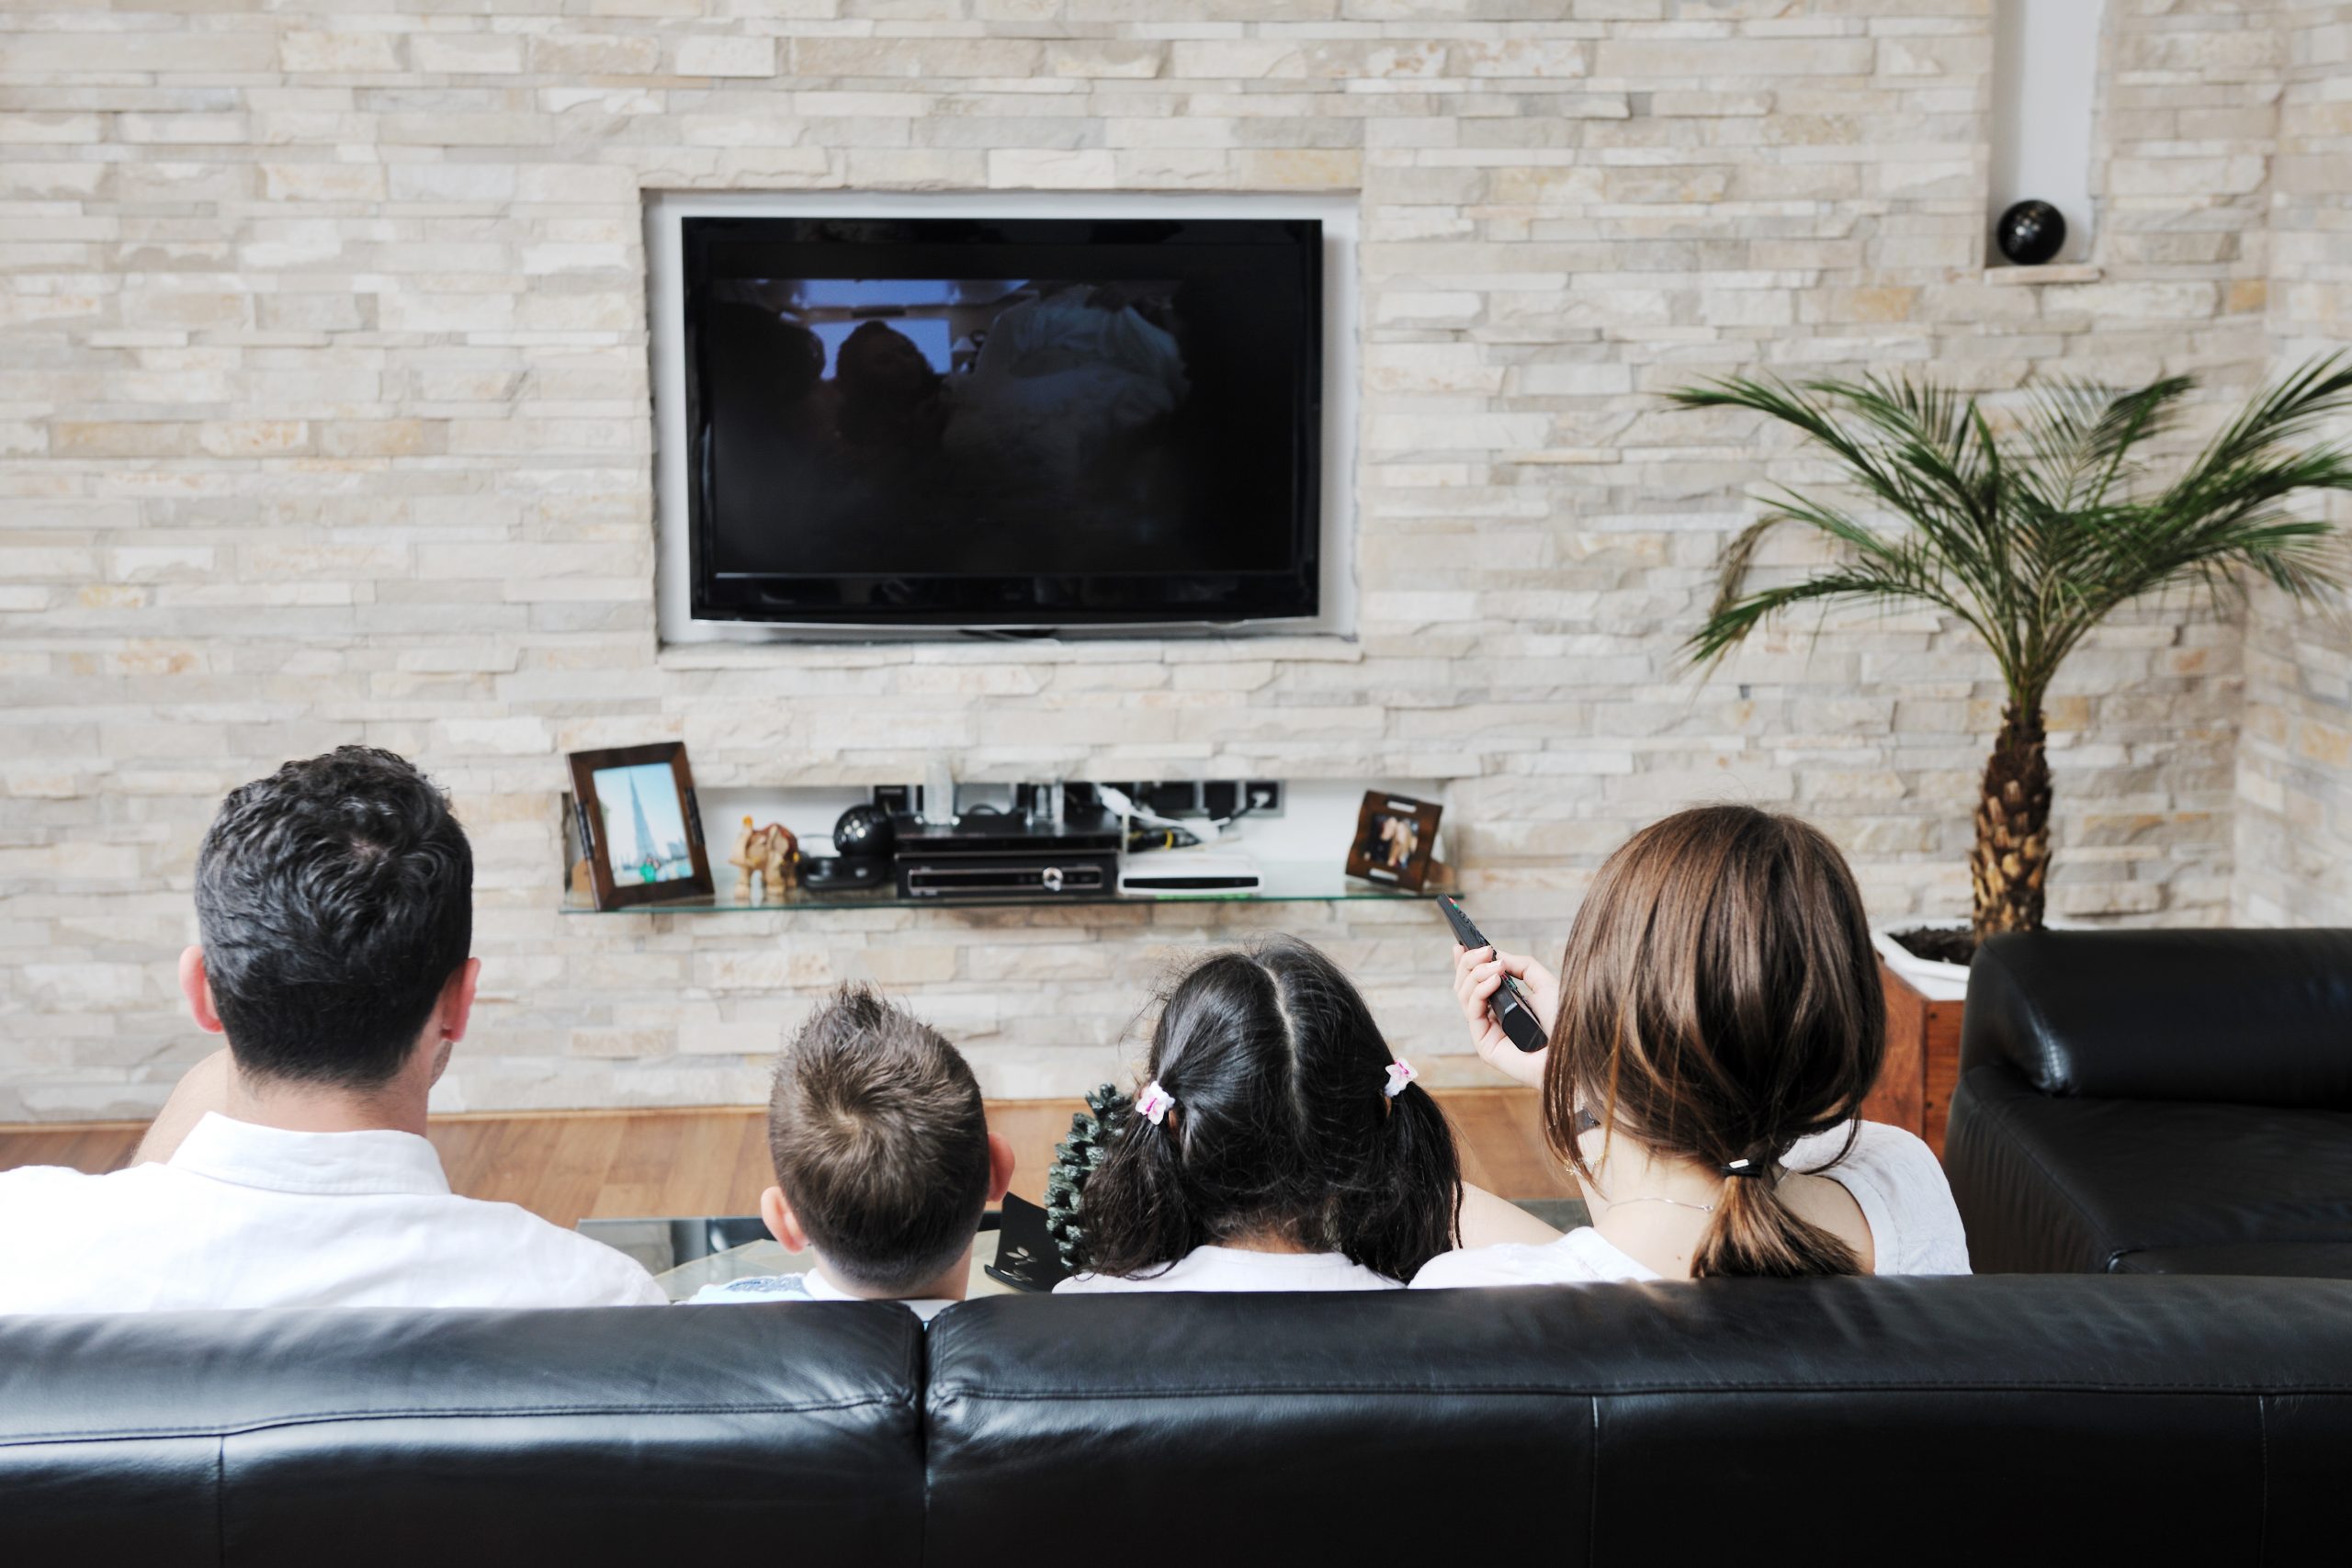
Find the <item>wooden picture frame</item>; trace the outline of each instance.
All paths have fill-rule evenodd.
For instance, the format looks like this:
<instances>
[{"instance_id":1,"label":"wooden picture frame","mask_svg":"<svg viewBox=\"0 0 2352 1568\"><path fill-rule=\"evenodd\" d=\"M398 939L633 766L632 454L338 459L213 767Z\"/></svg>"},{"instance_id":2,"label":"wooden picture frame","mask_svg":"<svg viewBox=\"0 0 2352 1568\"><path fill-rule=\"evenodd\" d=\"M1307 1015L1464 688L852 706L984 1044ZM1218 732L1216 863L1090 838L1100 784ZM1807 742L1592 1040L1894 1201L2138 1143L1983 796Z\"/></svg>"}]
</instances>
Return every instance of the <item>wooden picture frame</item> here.
<instances>
[{"instance_id":1,"label":"wooden picture frame","mask_svg":"<svg viewBox=\"0 0 2352 1568\"><path fill-rule=\"evenodd\" d=\"M573 823L591 877L596 908L608 909L716 896L691 770L683 741L569 753L574 807ZM635 798L606 798L627 787ZM613 856L616 846L624 852L617 864Z\"/></svg>"},{"instance_id":2,"label":"wooden picture frame","mask_svg":"<svg viewBox=\"0 0 2352 1568\"><path fill-rule=\"evenodd\" d=\"M1412 891L1420 891L1434 865L1434 846L1443 807L1382 791L1368 791L1363 797L1345 870L1348 875Z\"/></svg>"}]
</instances>

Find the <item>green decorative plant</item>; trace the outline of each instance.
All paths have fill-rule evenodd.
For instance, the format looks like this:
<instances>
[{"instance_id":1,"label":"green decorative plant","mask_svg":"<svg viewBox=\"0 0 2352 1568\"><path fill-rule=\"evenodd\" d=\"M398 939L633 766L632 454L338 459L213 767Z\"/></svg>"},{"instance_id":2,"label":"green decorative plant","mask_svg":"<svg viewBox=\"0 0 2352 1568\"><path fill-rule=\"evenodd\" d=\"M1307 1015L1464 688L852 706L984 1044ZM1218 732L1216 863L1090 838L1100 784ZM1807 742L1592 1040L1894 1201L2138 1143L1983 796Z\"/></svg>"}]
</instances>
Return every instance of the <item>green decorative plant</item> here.
<instances>
[{"instance_id":1,"label":"green decorative plant","mask_svg":"<svg viewBox=\"0 0 2352 1568\"><path fill-rule=\"evenodd\" d=\"M1750 409L1793 427L1834 457L1871 511L1907 525L1888 529L1839 502L1782 490L1723 553L1718 592L1705 622L1685 647L1695 661L1713 662L1780 612L1808 603L1927 604L1957 617L1991 649L2007 689L2002 724L1984 775L1971 863L1974 938L2041 926L2050 859L2051 777L2045 754L2045 696L2064 660L2108 615L2127 603L2177 585L2222 600L2239 592L2247 568L2301 601L2338 584L2327 523L2292 514L2288 502L2302 491L2352 490L2352 453L2341 445L2302 446L2328 416L2352 407L2352 362L2340 355L2314 362L2258 394L2167 483L2156 483L2139 457L2145 444L2170 429L2194 380L2182 375L2123 391L2075 382L2040 388L2000 429L1973 399L1945 389L1873 378L1859 382L1725 379L1670 394L1682 407ZM1785 524L1811 529L1837 542L1838 562L1794 581L1751 588L1751 564L1765 536Z\"/></svg>"},{"instance_id":2,"label":"green decorative plant","mask_svg":"<svg viewBox=\"0 0 2352 1568\"><path fill-rule=\"evenodd\" d=\"M1056 1146L1055 1156L1047 1173L1045 1195L1047 1233L1053 1237L1064 1267L1073 1270L1083 1269L1088 1258L1081 1217L1084 1185L1124 1128L1135 1104L1134 1098L1106 1083L1084 1097L1089 1111L1074 1113L1069 1135Z\"/></svg>"}]
</instances>

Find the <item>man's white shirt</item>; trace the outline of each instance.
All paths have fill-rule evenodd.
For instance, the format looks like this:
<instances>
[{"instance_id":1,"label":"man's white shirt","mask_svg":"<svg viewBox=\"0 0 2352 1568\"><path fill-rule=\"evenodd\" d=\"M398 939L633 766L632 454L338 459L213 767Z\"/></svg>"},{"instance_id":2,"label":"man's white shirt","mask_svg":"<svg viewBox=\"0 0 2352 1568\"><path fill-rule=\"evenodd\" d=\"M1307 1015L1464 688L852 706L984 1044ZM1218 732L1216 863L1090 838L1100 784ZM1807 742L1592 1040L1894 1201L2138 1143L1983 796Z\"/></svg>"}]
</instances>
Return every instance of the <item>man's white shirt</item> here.
<instances>
[{"instance_id":1,"label":"man's white shirt","mask_svg":"<svg viewBox=\"0 0 2352 1568\"><path fill-rule=\"evenodd\" d=\"M300 1134L210 1114L193 1128L168 1164L146 1164L99 1177L52 1167L0 1171L0 1313L133 1311L296 1306L487 1307L504 1308L664 1304L667 1296L640 1265L619 1252L511 1205L452 1195L436 1152L424 1138L395 1130Z\"/></svg>"}]
</instances>

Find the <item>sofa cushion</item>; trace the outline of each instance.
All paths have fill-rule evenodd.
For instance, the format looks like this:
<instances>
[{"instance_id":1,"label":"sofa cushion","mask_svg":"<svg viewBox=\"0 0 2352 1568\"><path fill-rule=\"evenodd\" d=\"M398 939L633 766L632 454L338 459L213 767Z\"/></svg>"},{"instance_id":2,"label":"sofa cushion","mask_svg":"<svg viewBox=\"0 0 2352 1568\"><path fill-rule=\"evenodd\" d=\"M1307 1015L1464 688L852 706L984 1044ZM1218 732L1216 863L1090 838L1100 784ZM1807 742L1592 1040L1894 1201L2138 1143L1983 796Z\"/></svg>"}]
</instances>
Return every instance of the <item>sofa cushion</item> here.
<instances>
[{"instance_id":1,"label":"sofa cushion","mask_svg":"<svg viewBox=\"0 0 2352 1568\"><path fill-rule=\"evenodd\" d=\"M1846 1544L1904 1563L1978 1562L2000 1542L2045 1561L2190 1561L2253 1555L2259 1541L2280 1562L2340 1547L2337 1463L2352 1433L2352 1282L2053 1278L1768 1280L1250 1297L1207 1294L981 1300L952 1307L933 1323L929 1413L930 1561L1032 1562L1042 1541L1114 1540L1120 1564L1498 1559L1565 1563L1792 1560ZM1825 1477L1837 1477L1835 1507L1809 1506ZM1996 1534L1966 1524L1970 1508L1994 1510Z\"/></svg>"},{"instance_id":2,"label":"sofa cushion","mask_svg":"<svg viewBox=\"0 0 2352 1568\"><path fill-rule=\"evenodd\" d=\"M1968 1227L1973 1264L1980 1271L2186 1271L2195 1251L2214 1248L2215 1273L2307 1273L2352 1258L2352 1112L2238 1104L2060 1097L2042 1094L2005 1065L1970 1068L1954 1102L1945 1162ZM2347 1248L2347 1252L2305 1251L2271 1268L2255 1267L2256 1254L2267 1247L2312 1247ZM2129 1266L2132 1256L2158 1249L2170 1260Z\"/></svg>"},{"instance_id":3,"label":"sofa cushion","mask_svg":"<svg viewBox=\"0 0 2352 1568\"><path fill-rule=\"evenodd\" d=\"M429 1313L375 1310L0 1317L0 1561L335 1564L670 1561L695 1541L749 1542L854 1561L862 1568L918 1560L922 1538L921 1329L913 1315L888 1304L801 1303L726 1308Z\"/></svg>"},{"instance_id":4,"label":"sofa cushion","mask_svg":"<svg viewBox=\"0 0 2352 1568\"><path fill-rule=\"evenodd\" d=\"M1980 950L1971 969L1962 1042L1962 1069L2006 1060L2037 1088L2051 1095L2222 1102L2352 1111L2352 930L2162 930L2143 931L2043 931L1995 937Z\"/></svg>"}]
</instances>

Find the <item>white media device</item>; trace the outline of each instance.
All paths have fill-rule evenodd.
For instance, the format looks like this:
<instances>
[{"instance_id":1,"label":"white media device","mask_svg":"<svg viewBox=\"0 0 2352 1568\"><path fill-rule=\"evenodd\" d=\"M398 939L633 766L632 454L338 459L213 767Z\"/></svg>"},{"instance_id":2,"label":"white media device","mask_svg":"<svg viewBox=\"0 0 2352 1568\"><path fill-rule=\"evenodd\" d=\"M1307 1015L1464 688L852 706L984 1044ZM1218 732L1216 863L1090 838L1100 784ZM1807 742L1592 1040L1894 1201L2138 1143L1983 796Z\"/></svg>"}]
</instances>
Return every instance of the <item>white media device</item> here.
<instances>
[{"instance_id":1,"label":"white media device","mask_svg":"<svg viewBox=\"0 0 2352 1568\"><path fill-rule=\"evenodd\" d=\"M1154 851L1124 858L1119 885L1122 893L1155 897L1213 896L1255 892L1262 883L1257 863L1248 855L1213 849Z\"/></svg>"}]
</instances>

